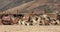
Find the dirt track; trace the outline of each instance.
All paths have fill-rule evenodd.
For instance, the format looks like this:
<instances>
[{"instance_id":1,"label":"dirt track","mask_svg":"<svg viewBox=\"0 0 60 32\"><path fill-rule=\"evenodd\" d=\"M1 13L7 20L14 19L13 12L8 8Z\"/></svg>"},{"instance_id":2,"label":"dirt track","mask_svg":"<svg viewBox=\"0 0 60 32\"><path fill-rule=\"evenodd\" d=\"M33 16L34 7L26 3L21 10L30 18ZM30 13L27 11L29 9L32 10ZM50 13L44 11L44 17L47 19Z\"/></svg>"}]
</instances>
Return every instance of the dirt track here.
<instances>
[{"instance_id":1,"label":"dirt track","mask_svg":"<svg viewBox=\"0 0 60 32\"><path fill-rule=\"evenodd\" d=\"M60 32L60 28L59 30L60 26L24 26L16 25L8 26L10 25L6 26L1 25L0 28L0 32Z\"/></svg>"}]
</instances>

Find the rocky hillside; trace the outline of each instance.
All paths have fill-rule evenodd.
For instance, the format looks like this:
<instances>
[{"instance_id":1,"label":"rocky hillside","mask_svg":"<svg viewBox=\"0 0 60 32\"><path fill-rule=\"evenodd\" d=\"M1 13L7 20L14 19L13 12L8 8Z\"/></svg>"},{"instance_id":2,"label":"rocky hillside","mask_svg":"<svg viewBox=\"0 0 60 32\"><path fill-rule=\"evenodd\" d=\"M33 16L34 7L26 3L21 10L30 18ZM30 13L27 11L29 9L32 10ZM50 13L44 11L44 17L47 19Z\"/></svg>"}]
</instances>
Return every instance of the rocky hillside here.
<instances>
[{"instance_id":1,"label":"rocky hillside","mask_svg":"<svg viewBox=\"0 0 60 32\"><path fill-rule=\"evenodd\" d=\"M10 0L9 4L5 4L5 6L0 9L1 11L9 13L13 13L11 12L18 13L16 12L21 13L41 13L41 10L43 12L44 11L49 13L55 11L60 11L60 0ZM7 1L7 3L8 3L8 2Z\"/></svg>"},{"instance_id":2,"label":"rocky hillside","mask_svg":"<svg viewBox=\"0 0 60 32\"><path fill-rule=\"evenodd\" d=\"M28 2L32 1L34 0L0 0L0 11L2 11L15 7Z\"/></svg>"}]
</instances>

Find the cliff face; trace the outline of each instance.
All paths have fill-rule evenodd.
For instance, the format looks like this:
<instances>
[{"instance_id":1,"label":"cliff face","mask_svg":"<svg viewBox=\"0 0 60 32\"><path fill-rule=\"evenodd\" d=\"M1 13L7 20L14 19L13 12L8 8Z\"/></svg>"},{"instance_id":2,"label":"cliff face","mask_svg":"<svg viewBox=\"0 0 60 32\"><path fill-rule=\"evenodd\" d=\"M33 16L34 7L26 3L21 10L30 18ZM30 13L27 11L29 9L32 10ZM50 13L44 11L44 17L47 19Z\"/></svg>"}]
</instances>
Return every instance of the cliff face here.
<instances>
[{"instance_id":1,"label":"cliff face","mask_svg":"<svg viewBox=\"0 0 60 32\"><path fill-rule=\"evenodd\" d=\"M8 13L13 13L11 12L18 13L16 12L21 13L45 13L46 12L47 14L47 12L50 13L54 11L60 11L60 0L10 0L9 4L7 1L8 4L7 4L2 8L0 10L4 12L5 14L5 12ZM0 11L0 13L1 13L1 12ZM45 12L44 12L44 11L45 11Z\"/></svg>"}]
</instances>

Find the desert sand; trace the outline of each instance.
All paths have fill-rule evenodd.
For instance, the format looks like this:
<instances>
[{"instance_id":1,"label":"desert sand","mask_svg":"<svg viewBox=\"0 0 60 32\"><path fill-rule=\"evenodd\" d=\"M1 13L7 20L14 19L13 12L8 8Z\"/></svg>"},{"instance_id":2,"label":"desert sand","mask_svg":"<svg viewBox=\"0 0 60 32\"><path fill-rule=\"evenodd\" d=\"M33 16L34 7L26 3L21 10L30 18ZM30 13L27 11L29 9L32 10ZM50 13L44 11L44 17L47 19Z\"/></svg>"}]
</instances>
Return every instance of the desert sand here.
<instances>
[{"instance_id":1,"label":"desert sand","mask_svg":"<svg viewBox=\"0 0 60 32\"><path fill-rule=\"evenodd\" d=\"M60 32L60 26L29 26L17 25L6 25L8 26L4 25L0 25L0 32Z\"/></svg>"}]
</instances>

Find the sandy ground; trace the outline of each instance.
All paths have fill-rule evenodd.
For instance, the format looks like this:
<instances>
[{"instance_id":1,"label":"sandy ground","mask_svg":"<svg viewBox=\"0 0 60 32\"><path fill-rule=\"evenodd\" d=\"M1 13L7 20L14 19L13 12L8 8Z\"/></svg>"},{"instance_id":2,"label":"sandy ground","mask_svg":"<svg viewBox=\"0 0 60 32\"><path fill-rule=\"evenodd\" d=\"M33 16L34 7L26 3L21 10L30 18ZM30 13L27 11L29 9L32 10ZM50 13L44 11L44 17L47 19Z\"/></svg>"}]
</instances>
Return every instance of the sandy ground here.
<instances>
[{"instance_id":1,"label":"sandy ground","mask_svg":"<svg viewBox=\"0 0 60 32\"><path fill-rule=\"evenodd\" d=\"M17 25L9 25L11 26L7 25L8 26L4 25L0 25L0 32L60 32L60 26L29 26Z\"/></svg>"}]
</instances>

